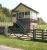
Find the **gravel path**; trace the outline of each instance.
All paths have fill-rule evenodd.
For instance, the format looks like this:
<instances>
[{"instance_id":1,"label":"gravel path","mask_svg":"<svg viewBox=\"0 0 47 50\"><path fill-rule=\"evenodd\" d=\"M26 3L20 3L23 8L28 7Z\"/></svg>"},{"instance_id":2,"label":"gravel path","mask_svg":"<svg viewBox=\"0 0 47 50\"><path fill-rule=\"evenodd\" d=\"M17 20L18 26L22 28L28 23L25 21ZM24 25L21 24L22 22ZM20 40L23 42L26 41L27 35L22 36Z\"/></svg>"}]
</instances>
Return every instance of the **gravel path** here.
<instances>
[{"instance_id":1,"label":"gravel path","mask_svg":"<svg viewBox=\"0 0 47 50\"><path fill-rule=\"evenodd\" d=\"M0 45L0 50L23 50L18 48L13 48L2 45Z\"/></svg>"}]
</instances>

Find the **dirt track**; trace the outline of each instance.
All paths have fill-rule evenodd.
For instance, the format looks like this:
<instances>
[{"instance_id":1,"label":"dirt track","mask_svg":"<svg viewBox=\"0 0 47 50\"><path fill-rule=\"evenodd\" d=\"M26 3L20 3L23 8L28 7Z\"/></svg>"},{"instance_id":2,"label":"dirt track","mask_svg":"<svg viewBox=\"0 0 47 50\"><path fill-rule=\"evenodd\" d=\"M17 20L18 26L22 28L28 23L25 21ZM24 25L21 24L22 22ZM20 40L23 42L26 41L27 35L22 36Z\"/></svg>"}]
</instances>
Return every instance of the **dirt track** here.
<instances>
[{"instance_id":1,"label":"dirt track","mask_svg":"<svg viewBox=\"0 0 47 50\"><path fill-rule=\"evenodd\" d=\"M0 45L0 50L23 50L18 48L13 48L2 45Z\"/></svg>"}]
</instances>

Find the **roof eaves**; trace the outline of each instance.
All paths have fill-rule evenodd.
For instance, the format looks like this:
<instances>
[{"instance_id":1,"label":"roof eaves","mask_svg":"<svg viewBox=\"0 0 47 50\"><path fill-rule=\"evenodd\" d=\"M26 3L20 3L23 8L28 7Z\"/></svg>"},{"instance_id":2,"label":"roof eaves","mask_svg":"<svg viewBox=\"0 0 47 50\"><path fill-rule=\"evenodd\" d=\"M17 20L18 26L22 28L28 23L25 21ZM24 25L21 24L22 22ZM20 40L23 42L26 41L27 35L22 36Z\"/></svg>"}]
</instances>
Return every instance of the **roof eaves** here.
<instances>
[{"instance_id":1,"label":"roof eaves","mask_svg":"<svg viewBox=\"0 0 47 50\"><path fill-rule=\"evenodd\" d=\"M37 13L39 13L39 12L27 6L22 3L20 3L17 7L12 10L13 11L14 11L21 5L23 5L24 6Z\"/></svg>"}]
</instances>

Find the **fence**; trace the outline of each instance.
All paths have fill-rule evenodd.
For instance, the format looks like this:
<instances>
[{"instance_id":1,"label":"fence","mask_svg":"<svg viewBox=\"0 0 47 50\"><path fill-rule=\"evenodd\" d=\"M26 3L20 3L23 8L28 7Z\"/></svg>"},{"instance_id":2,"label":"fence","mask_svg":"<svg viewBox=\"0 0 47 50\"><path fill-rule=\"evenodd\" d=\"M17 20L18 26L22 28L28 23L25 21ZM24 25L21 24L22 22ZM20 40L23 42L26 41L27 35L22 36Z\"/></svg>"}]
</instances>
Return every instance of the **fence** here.
<instances>
[{"instance_id":1,"label":"fence","mask_svg":"<svg viewBox=\"0 0 47 50\"><path fill-rule=\"evenodd\" d=\"M47 30L39 29L33 29L35 30L31 30L32 35L32 39L35 40L40 40L44 41L47 40Z\"/></svg>"}]
</instances>

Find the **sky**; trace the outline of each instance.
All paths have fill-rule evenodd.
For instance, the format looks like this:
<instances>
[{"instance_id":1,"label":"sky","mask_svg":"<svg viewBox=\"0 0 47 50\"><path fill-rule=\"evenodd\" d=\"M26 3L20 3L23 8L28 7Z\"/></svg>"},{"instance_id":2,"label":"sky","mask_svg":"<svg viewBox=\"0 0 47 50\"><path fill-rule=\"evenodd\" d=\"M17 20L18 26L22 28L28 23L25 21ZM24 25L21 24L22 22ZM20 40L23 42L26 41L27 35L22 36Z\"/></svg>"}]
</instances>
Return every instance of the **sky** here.
<instances>
[{"instance_id":1,"label":"sky","mask_svg":"<svg viewBox=\"0 0 47 50\"><path fill-rule=\"evenodd\" d=\"M22 3L38 11L39 12L38 17L41 17L46 23L47 21L47 0L0 0L0 4L2 4L2 6L7 8L11 10L15 8L19 3Z\"/></svg>"}]
</instances>

